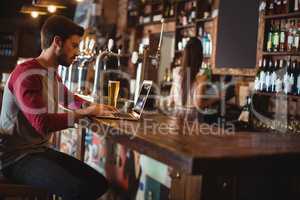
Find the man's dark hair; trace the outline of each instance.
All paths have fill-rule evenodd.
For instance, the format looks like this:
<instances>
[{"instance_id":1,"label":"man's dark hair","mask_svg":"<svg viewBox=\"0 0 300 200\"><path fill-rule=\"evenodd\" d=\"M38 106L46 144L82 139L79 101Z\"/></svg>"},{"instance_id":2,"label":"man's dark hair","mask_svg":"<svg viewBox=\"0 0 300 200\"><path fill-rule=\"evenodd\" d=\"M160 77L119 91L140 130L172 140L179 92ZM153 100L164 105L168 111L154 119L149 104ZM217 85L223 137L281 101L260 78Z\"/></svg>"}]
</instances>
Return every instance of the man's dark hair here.
<instances>
[{"instance_id":1,"label":"man's dark hair","mask_svg":"<svg viewBox=\"0 0 300 200\"><path fill-rule=\"evenodd\" d=\"M51 45L55 36L57 36L61 37L63 41L64 41L72 35L76 35L83 36L84 32L84 29L80 26L76 24L71 20L66 17L62 16L55 15L48 18L43 25L41 31L41 47L43 50L49 48Z\"/></svg>"}]
</instances>

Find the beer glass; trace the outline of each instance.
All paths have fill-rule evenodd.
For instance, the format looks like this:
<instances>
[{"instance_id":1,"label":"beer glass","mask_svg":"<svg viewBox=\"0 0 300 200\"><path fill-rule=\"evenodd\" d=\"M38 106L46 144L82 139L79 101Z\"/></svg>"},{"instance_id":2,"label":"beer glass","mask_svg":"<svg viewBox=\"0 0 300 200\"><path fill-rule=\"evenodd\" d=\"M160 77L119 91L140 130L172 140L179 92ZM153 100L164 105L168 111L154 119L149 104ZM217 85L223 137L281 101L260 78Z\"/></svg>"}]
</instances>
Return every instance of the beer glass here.
<instances>
[{"instance_id":1,"label":"beer glass","mask_svg":"<svg viewBox=\"0 0 300 200\"><path fill-rule=\"evenodd\" d=\"M118 81L113 81L109 80L108 85L108 104L114 107L118 106L117 105L117 103L120 87L120 82Z\"/></svg>"}]
</instances>

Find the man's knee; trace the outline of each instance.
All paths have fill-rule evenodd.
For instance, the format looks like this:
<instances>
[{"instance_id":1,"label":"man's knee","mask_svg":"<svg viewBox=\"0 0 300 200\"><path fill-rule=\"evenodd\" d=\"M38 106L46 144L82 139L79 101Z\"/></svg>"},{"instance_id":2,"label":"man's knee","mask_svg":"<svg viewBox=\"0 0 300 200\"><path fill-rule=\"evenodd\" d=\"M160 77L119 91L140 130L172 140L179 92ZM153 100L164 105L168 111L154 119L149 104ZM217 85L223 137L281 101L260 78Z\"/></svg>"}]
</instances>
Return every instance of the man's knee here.
<instances>
[{"instance_id":1,"label":"man's knee","mask_svg":"<svg viewBox=\"0 0 300 200\"><path fill-rule=\"evenodd\" d=\"M99 179L99 183L95 185L95 193L97 198L98 198L107 192L108 188L109 188L109 184L105 177L101 175Z\"/></svg>"},{"instance_id":2,"label":"man's knee","mask_svg":"<svg viewBox=\"0 0 300 200\"><path fill-rule=\"evenodd\" d=\"M100 197L107 192L109 185L107 181L103 176L99 174L99 177L95 178L93 181L83 182L82 183L79 189L81 192L80 196L85 197L87 198L85 199L96 199Z\"/></svg>"}]
</instances>

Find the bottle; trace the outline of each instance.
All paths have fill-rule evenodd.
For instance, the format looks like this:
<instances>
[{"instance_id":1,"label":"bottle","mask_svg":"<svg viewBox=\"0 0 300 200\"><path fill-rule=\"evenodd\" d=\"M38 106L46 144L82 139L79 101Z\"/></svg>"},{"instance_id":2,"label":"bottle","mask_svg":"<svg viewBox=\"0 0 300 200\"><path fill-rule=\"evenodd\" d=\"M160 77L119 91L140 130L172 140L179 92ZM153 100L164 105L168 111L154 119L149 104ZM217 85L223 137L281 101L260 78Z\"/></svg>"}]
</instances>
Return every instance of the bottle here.
<instances>
[{"instance_id":1,"label":"bottle","mask_svg":"<svg viewBox=\"0 0 300 200\"><path fill-rule=\"evenodd\" d=\"M207 49L208 48L207 52L209 57L210 55L211 57L212 51L212 38L210 33L207 33L207 44L208 42L207 46L208 45Z\"/></svg>"},{"instance_id":2,"label":"bottle","mask_svg":"<svg viewBox=\"0 0 300 200\"><path fill-rule=\"evenodd\" d=\"M260 88L259 90L262 91L264 91L265 85L265 83L266 79L265 81L266 75L267 65L267 61L264 57L263 64L263 66L259 76Z\"/></svg>"},{"instance_id":3,"label":"bottle","mask_svg":"<svg viewBox=\"0 0 300 200\"><path fill-rule=\"evenodd\" d=\"M198 31L198 36L202 42L203 34L203 30L202 26L199 26Z\"/></svg>"},{"instance_id":4,"label":"bottle","mask_svg":"<svg viewBox=\"0 0 300 200\"><path fill-rule=\"evenodd\" d=\"M294 0L294 9L293 9L295 12L299 10L299 0Z\"/></svg>"},{"instance_id":5,"label":"bottle","mask_svg":"<svg viewBox=\"0 0 300 200\"><path fill-rule=\"evenodd\" d=\"M197 11L196 13L196 4L197 6L196 1L194 1L190 3L192 4L191 8L192 7L190 11L189 9L189 14L190 12L189 17L189 23L190 23L194 22L197 16L196 15Z\"/></svg>"},{"instance_id":6,"label":"bottle","mask_svg":"<svg viewBox=\"0 0 300 200\"><path fill-rule=\"evenodd\" d=\"M280 14L281 12L281 7L282 9L281 4L282 3L281 0L274 0L274 6L275 12L276 14Z\"/></svg>"},{"instance_id":7,"label":"bottle","mask_svg":"<svg viewBox=\"0 0 300 200\"><path fill-rule=\"evenodd\" d=\"M297 75L295 86L296 84L296 95L300 95L300 67L298 63L297 68L296 72L297 70L297 74L296 77Z\"/></svg>"},{"instance_id":8,"label":"bottle","mask_svg":"<svg viewBox=\"0 0 300 200\"><path fill-rule=\"evenodd\" d=\"M242 111L238 119L238 121L245 123L246 128L251 128L252 126L252 119L251 106L252 100L250 96L247 96L246 98L246 102L244 106L242 107Z\"/></svg>"},{"instance_id":9,"label":"bottle","mask_svg":"<svg viewBox=\"0 0 300 200\"><path fill-rule=\"evenodd\" d=\"M278 62L276 59L275 62L274 66L271 71L270 74L270 80L271 84L269 85L271 85L270 92L273 92L271 93L275 92L276 86L277 75L276 73L278 66Z\"/></svg>"},{"instance_id":10,"label":"bottle","mask_svg":"<svg viewBox=\"0 0 300 200\"><path fill-rule=\"evenodd\" d=\"M290 74L289 76L290 68L291 68L290 65L290 60L288 60L286 66L286 71L283 76L283 90L285 94L291 93L290 92Z\"/></svg>"},{"instance_id":11,"label":"bottle","mask_svg":"<svg viewBox=\"0 0 300 200\"><path fill-rule=\"evenodd\" d=\"M277 70L276 69L277 78L281 78L282 80L282 75L284 64L284 60L282 59L280 59L279 64L279 66Z\"/></svg>"},{"instance_id":12,"label":"bottle","mask_svg":"<svg viewBox=\"0 0 300 200\"><path fill-rule=\"evenodd\" d=\"M275 92L278 93L282 91L282 73L284 64L284 60L282 58L279 62L279 67L276 71L276 76L277 74L276 78L277 77L275 85Z\"/></svg>"},{"instance_id":13,"label":"bottle","mask_svg":"<svg viewBox=\"0 0 300 200\"><path fill-rule=\"evenodd\" d=\"M298 76L300 75L299 72L300 74L299 68L299 64L297 60L295 60L296 66L295 65L294 78L294 86L293 93L294 95L298 95Z\"/></svg>"},{"instance_id":14,"label":"bottle","mask_svg":"<svg viewBox=\"0 0 300 200\"><path fill-rule=\"evenodd\" d=\"M281 20L281 24L280 28L281 26L280 33L280 47L279 47L281 52L284 52L286 49L286 28L284 20Z\"/></svg>"},{"instance_id":15,"label":"bottle","mask_svg":"<svg viewBox=\"0 0 300 200\"><path fill-rule=\"evenodd\" d=\"M271 24L270 29L268 34L267 47L267 52L271 52L273 48L273 44L272 46L273 42L273 21L271 21Z\"/></svg>"},{"instance_id":16,"label":"bottle","mask_svg":"<svg viewBox=\"0 0 300 200\"><path fill-rule=\"evenodd\" d=\"M274 14L274 4L273 0L269 0L269 3L267 11L267 15L271 15Z\"/></svg>"},{"instance_id":17,"label":"bottle","mask_svg":"<svg viewBox=\"0 0 300 200\"><path fill-rule=\"evenodd\" d=\"M275 24L275 28L274 30L272 44L274 53L275 51L276 53L279 49L279 33L280 29L279 31L279 25L277 20Z\"/></svg>"},{"instance_id":18,"label":"bottle","mask_svg":"<svg viewBox=\"0 0 300 200\"><path fill-rule=\"evenodd\" d=\"M261 58L258 63L258 70L256 76L259 77L260 73L263 69L263 61Z\"/></svg>"},{"instance_id":19,"label":"bottle","mask_svg":"<svg viewBox=\"0 0 300 200\"><path fill-rule=\"evenodd\" d=\"M255 79L254 85L255 91L260 91L260 74L263 70L263 61L261 58L258 63L258 68Z\"/></svg>"},{"instance_id":20,"label":"bottle","mask_svg":"<svg viewBox=\"0 0 300 200\"><path fill-rule=\"evenodd\" d=\"M203 51L204 57L207 57L208 55L208 39L206 31L205 33L204 31L202 39Z\"/></svg>"},{"instance_id":21,"label":"bottle","mask_svg":"<svg viewBox=\"0 0 300 200\"><path fill-rule=\"evenodd\" d=\"M291 89L290 93L292 94L296 94L296 85L297 79L296 81L297 77L296 70L297 64L297 60L294 60L292 63L292 67L290 73L290 81Z\"/></svg>"},{"instance_id":22,"label":"bottle","mask_svg":"<svg viewBox=\"0 0 300 200\"><path fill-rule=\"evenodd\" d=\"M298 20L297 25L297 29L295 26L295 30L294 43L295 51L299 51L299 47L300 37L300 24Z\"/></svg>"},{"instance_id":23,"label":"bottle","mask_svg":"<svg viewBox=\"0 0 300 200\"><path fill-rule=\"evenodd\" d=\"M270 92L271 90L271 71L273 67L272 59L271 61L270 59L268 69L265 74L265 92Z\"/></svg>"},{"instance_id":24,"label":"bottle","mask_svg":"<svg viewBox=\"0 0 300 200\"><path fill-rule=\"evenodd\" d=\"M169 17L173 17L174 15L174 6L171 2L171 6L169 12Z\"/></svg>"},{"instance_id":25,"label":"bottle","mask_svg":"<svg viewBox=\"0 0 300 200\"><path fill-rule=\"evenodd\" d=\"M286 28L288 32L287 35L287 51L292 51L293 49L294 40L293 31L293 24L290 22L289 21L286 25Z\"/></svg>"},{"instance_id":26,"label":"bottle","mask_svg":"<svg viewBox=\"0 0 300 200\"><path fill-rule=\"evenodd\" d=\"M287 13L288 11L288 0L282 0L282 4L281 13Z\"/></svg>"},{"instance_id":27,"label":"bottle","mask_svg":"<svg viewBox=\"0 0 300 200\"><path fill-rule=\"evenodd\" d=\"M293 51L297 51L299 50L299 46L300 34L298 30L298 28L294 20L293 25L294 23L293 28L293 33L292 31L293 35L293 42L292 49Z\"/></svg>"}]
</instances>

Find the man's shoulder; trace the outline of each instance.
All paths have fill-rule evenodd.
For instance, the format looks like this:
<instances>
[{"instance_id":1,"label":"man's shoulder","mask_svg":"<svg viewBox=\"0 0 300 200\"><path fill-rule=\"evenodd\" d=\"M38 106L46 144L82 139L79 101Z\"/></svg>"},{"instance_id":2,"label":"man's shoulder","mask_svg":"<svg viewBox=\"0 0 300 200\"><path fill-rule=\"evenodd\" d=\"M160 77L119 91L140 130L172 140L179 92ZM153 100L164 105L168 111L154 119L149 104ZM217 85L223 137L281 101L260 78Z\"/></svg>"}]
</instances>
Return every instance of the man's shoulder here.
<instances>
[{"instance_id":1,"label":"man's shoulder","mask_svg":"<svg viewBox=\"0 0 300 200\"><path fill-rule=\"evenodd\" d=\"M12 72L8 83L8 86L11 90L13 87L14 83L18 82L23 81L26 79L33 79L31 78L38 79L42 76L45 71L35 59L28 59L28 60L20 64L18 64Z\"/></svg>"},{"instance_id":2,"label":"man's shoulder","mask_svg":"<svg viewBox=\"0 0 300 200\"><path fill-rule=\"evenodd\" d=\"M24 71L32 69L42 69L40 64L34 59L29 59L17 65L16 66L14 70L13 69L13 73L19 72L20 71Z\"/></svg>"}]
</instances>

